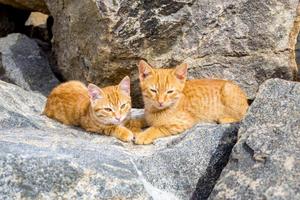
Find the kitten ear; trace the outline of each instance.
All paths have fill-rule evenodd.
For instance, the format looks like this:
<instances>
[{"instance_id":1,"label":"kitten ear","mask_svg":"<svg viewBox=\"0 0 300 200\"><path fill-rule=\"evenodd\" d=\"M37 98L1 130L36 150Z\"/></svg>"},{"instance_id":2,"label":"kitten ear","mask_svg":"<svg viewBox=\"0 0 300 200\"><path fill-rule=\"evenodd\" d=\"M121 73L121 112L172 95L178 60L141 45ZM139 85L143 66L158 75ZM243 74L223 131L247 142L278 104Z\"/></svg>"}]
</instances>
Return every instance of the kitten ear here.
<instances>
[{"instance_id":1,"label":"kitten ear","mask_svg":"<svg viewBox=\"0 0 300 200\"><path fill-rule=\"evenodd\" d=\"M153 70L151 66L146 62L144 60L140 60L138 70L139 68L139 77L141 81L142 81L153 72Z\"/></svg>"},{"instance_id":2,"label":"kitten ear","mask_svg":"<svg viewBox=\"0 0 300 200\"><path fill-rule=\"evenodd\" d=\"M126 78L125 76L119 84L119 86L120 90L124 92L130 96L130 79L127 75Z\"/></svg>"},{"instance_id":3,"label":"kitten ear","mask_svg":"<svg viewBox=\"0 0 300 200\"><path fill-rule=\"evenodd\" d=\"M179 65L175 68L175 74L177 78L181 80L185 80L187 76L187 72L188 66L186 63L183 63Z\"/></svg>"},{"instance_id":4,"label":"kitten ear","mask_svg":"<svg viewBox=\"0 0 300 200\"><path fill-rule=\"evenodd\" d=\"M90 98L90 101L93 103L95 103L96 100L103 98L103 91L97 86L93 84L89 84L88 87L88 94Z\"/></svg>"}]
</instances>

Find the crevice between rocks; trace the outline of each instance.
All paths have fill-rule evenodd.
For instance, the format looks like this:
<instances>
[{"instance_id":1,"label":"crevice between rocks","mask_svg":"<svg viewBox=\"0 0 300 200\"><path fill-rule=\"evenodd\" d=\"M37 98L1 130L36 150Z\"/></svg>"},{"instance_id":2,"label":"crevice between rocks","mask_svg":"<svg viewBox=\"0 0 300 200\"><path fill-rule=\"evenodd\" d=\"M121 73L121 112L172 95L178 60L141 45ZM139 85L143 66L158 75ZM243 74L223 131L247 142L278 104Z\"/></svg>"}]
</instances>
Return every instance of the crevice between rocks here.
<instances>
[{"instance_id":1,"label":"crevice between rocks","mask_svg":"<svg viewBox=\"0 0 300 200\"><path fill-rule=\"evenodd\" d=\"M44 14L39 12L31 12L31 11L13 7L6 5L0 3L0 37L5 37L10 34L15 33L20 33L26 35L35 41L43 51L47 57L52 71L58 80L62 81L62 78L60 74L57 70L57 63L56 58L53 51L51 41L53 37L52 31L52 27L54 22L54 18L48 13ZM42 15L48 16L44 24L41 24L42 20ZM33 17L30 15L35 14Z\"/></svg>"},{"instance_id":2,"label":"crevice between rocks","mask_svg":"<svg viewBox=\"0 0 300 200\"><path fill-rule=\"evenodd\" d=\"M294 79L300 81L300 40L299 36L300 28L300 3L299 1L297 8L296 14L293 26L289 35L289 40L290 58L290 64L294 69L295 73L294 74Z\"/></svg>"},{"instance_id":3,"label":"crevice between rocks","mask_svg":"<svg viewBox=\"0 0 300 200\"><path fill-rule=\"evenodd\" d=\"M193 194L191 200L206 200L209 196L213 189L217 181L220 176L222 171L227 164L233 148L237 141L237 135L239 128L239 123L232 127L234 128L229 128L225 131L220 143L219 144L213 156L212 156L205 174L202 178L200 178L197 184L196 189Z\"/></svg>"}]
</instances>

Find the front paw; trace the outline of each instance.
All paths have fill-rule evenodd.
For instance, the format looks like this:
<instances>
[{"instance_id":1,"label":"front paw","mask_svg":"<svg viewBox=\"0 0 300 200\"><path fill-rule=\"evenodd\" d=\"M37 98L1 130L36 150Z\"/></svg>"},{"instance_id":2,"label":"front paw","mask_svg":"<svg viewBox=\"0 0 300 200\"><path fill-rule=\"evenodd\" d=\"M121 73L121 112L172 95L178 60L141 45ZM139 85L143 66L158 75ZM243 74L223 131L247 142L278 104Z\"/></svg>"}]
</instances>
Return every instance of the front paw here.
<instances>
[{"instance_id":1,"label":"front paw","mask_svg":"<svg viewBox=\"0 0 300 200\"><path fill-rule=\"evenodd\" d=\"M136 134L135 137L134 143L137 144L149 144L153 143L154 139L151 135L152 134L146 133L138 133L140 134Z\"/></svg>"},{"instance_id":2,"label":"front paw","mask_svg":"<svg viewBox=\"0 0 300 200\"><path fill-rule=\"evenodd\" d=\"M124 128L124 129L119 130L119 132L117 136L117 138L124 142L129 142L133 141L134 137L134 134L128 129Z\"/></svg>"}]
</instances>

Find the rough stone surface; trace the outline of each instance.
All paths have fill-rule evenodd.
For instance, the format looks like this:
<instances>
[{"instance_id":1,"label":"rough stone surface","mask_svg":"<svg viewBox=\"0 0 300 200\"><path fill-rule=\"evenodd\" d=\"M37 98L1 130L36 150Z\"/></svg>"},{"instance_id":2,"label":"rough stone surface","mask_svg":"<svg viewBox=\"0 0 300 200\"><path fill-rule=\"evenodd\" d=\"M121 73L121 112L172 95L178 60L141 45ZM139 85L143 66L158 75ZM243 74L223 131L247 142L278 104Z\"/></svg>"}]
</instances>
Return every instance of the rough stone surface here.
<instances>
[{"instance_id":1,"label":"rough stone surface","mask_svg":"<svg viewBox=\"0 0 300 200\"><path fill-rule=\"evenodd\" d=\"M297 9L300 0L270 0L266 1L256 0L239 0L233 1L221 0L172 0L168 1L148 0L135 1L131 0L120 0L102 1L98 0L74 1L65 1L64 4L58 1L45 0L54 19L54 47L58 61L58 69L66 79L77 79L102 85L106 85L119 82L126 75L132 75L134 102L138 106L141 99L138 87L137 74L137 62L141 59L145 59L155 66L173 66L182 62L187 62L190 67L189 72L190 78L208 77L213 78L222 78L234 80L246 90L249 98L253 99L260 84L268 78L277 77L290 80L294 78L297 70L294 51L296 40L300 26L300 8Z\"/></svg>"},{"instance_id":2,"label":"rough stone surface","mask_svg":"<svg viewBox=\"0 0 300 200\"><path fill-rule=\"evenodd\" d=\"M0 39L0 56L2 57L0 60L0 79L13 83L27 90L31 90L39 92L46 95L51 91L51 89L59 83L52 72L47 57L35 41L22 34L11 34L6 37Z\"/></svg>"},{"instance_id":3,"label":"rough stone surface","mask_svg":"<svg viewBox=\"0 0 300 200\"><path fill-rule=\"evenodd\" d=\"M273 79L267 81L261 86L257 97L251 106L245 119L242 123L238 134L239 138L238 142L235 146L229 162L224 170L209 199L214 200L222 199L227 200L232 199L236 200L251 199L255 200L260 199L285 200L296 200L300 199L300 106L300 83L294 82L290 82L278 79Z\"/></svg>"},{"instance_id":4,"label":"rough stone surface","mask_svg":"<svg viewBox=\"0 0 300 200\"><path fill-rule=\"evenodd\" d=\"M3 4L11 6L19 9L23 9L31 11L37 11L45 13L49 13L48 9L44 1L44 0L9 0L0 0L0 3Z\"/></svg>"},{"instance_id":5,"label":"rough stone surface","mask_svg":"<svg viewBox=\"0 0 300 200\"><path fill-rule=\"evenodd\" d=\"M208 168L215 163L224 163L236 139L237 125L221 125L211 124L198 125L181 135L159 140L153 145L139 146L120 142L116 138L87 133L78 128L67 127L40 115L46 98L39 94L26 91L16 86L0 81L0 197L6 199L87 199L149 199L164 200L187 199L191 197L199 179L205 179L219 174L209 174ZM141 110L133 110L134 116L141 115ZM207 180L202 183L211 185ZM207 189L211 191L210 185Z\"/></svg>"}]
</instances>

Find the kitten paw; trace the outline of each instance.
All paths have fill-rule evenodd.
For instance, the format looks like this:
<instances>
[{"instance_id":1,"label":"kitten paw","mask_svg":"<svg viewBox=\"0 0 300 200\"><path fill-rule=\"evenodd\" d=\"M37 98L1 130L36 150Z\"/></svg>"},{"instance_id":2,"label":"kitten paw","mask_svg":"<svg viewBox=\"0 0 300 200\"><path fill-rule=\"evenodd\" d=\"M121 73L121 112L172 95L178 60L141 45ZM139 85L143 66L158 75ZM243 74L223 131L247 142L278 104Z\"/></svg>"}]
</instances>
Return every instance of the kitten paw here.
<instances>
[{"instance_id":1,"label":"kitten paw","mask_svg":"<svg viewBox=\"0 0 300 200\"><path fill-rule=\"evenodd\" d=\"M134 141L134 137L135 139L133 132L132 134L131 132L127 134L121 138L120 139L125 142L129 142Z\"/></svg>"},{"instance_id":2,"label":"kitten paw","mask_svg":"<svg viewBox=\"0 0 300 200\"><path fill-rule=\"evenodd\" d=\"M154 139L152 138L150 134L140 133L141 134L136 134L135 137L134 143L137 144L141 144L139 145L144 144L149 144L153 143Z\"/></svg>"},{"instance_id":3,"label":"kitten paw","mask_svg":"<svg viewBox=\"0 0 300 200\"><path fill-rule=\"evenodd\" d=\"M222 124L227 123L233 123L241 121L231 117L223 117L225 118L220 118L218 121L218 123Z\"/></svg>"},{"instance_id":4,"label":"kitten paw","mask_svg":"<svg viewBox=\"0 0 300 200\"><path fill-rule=\"evenodd\" d=\"M119 131L119 132L117 136L117 138L124 142L130 142L134 140L134 134L129 130L125 128L124 128L120 130Z\"/></svg>"}]
</instances>

